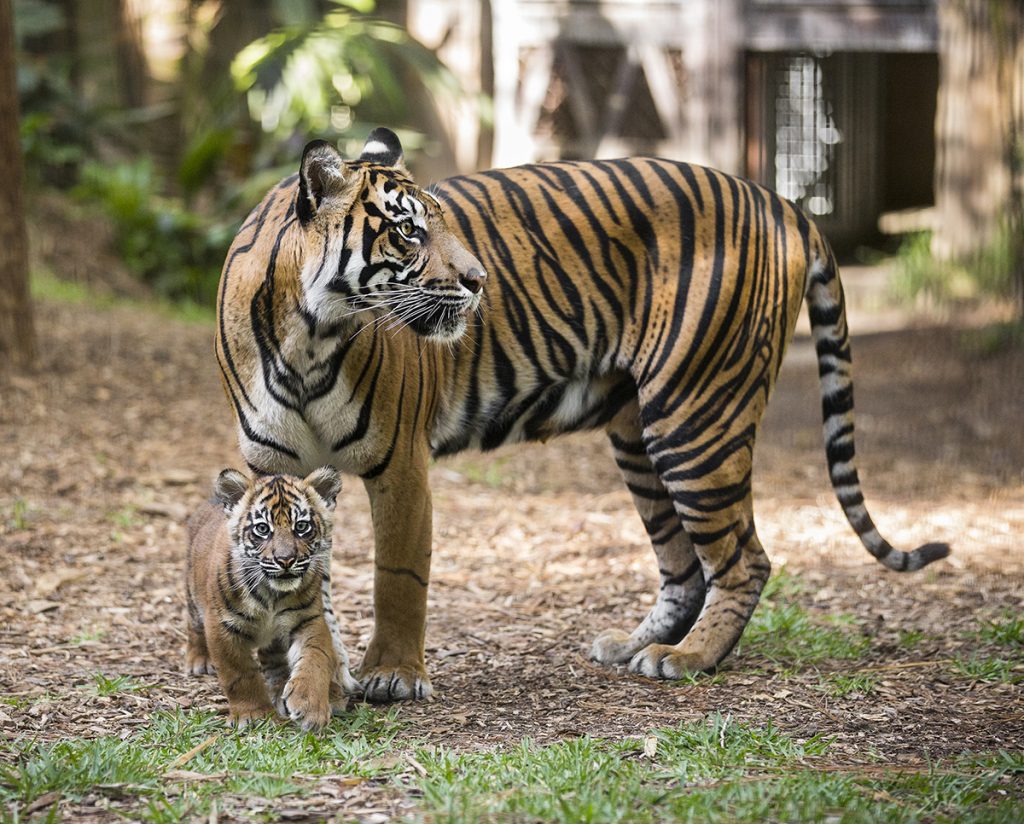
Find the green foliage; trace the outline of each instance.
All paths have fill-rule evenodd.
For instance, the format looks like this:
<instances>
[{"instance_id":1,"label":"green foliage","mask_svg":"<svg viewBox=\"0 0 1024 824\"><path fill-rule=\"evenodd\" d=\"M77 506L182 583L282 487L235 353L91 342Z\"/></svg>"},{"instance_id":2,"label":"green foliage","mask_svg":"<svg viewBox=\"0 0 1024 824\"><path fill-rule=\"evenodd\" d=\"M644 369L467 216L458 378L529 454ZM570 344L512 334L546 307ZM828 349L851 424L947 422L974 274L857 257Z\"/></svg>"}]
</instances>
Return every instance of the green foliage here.
<instances>
[{"instance_id":1,"label":"green foliage","mask_svg":"<svg viewBox=\"0 0 1024 824\"><path fill-rule=\"evenodd\" d=\"M29 520L29 506L26 500L20 497L14 499L10 507L10 515L8 522L15 530L22 530L28 527Z\"/></svg>"},{"instance_id":2,"label":"green foliage","mask_svg":"<svg viewBox=\"0 0 1024 824\"><path fill-rule=\"evenodd\" d=\"M93 688L98 696L112 696L120 693L146 691L150 687L140 683L128 675L110 677L98 672L93 674Z\"/></svg>"},{"instance_id":3,"label":"green foliage","mask_svg":"<svg viewBox=\"0 0 1024 824\"><path fill-rule=\"evenodd\" d=\"M223 795L258 796L271 799L301 791L309 778L330 773L369 777L387 774L394 766L385 756L393 747L399 728L392 713L381 714L362 705L336 720L321 734L304 733L292 725L267 721L239 732L226 727L223 717L207 712L155 712L139 734L124 740L111 736L94 739L72 739L49 745L18 743L10 748L13 763L0 765L0 805L26 805L50 791L72 800L94 793L138 799L132 818L153 821L191 820L207 813L213 800ZM219 780L184 785L165 779L166 772L177 769L176 759L212 737L214 741L187 762L189 772L219 775Z\"/></svg>"},{"instance_id":4,"label":"green foliage","mask_svg":"<svg viewBox=\"0 0 1024 824\"><path fill-rule=\"evenodd\" d=\"M411 121L408 101L427 94L452 100L458 92L457 83L435 54L411 38L402 28L364 15L373 3L332 0L332 6L319 21L293 23L256 40L240 52L232 63L232 73L238 90L247 96L250 113L266 133L285 139L297 133L346 138L353 150L377 122L398 125ZM405 143L417 144L415 133L404 134ZM423 88L409 88L410 79L417 78Z\"/></svg>"},{"instance_id":5,"label":"green foliage","mask_svg":"<svg viewBox=\"0 0 1024 824\"><path fill-rule=\"evenodd\" d=\"M922 232L909 235L900 246L897 259L897 269L891 283L892 292L897 299L908 301L923 299L942 305L989 295L1004 298L1012 295L1014 266L1024 262L1016 260L1016 252L1012 233L1004 227L982 251L960 261L945 261L936 259L931 252L931 232Z\"/></svg>"},{"instance_id":6,"label":"green foliage","mask_svg":"<svg viewBox=\"0 0 1024 824\"><path fill-rule=\"evenodd\" d=\"M836 698L841 698L853 694L865 696L874 693L876 685L876 677L868 673L846 675L842 674L835 674L828 677L827 681L822 684L820 689L827 694Z\"/></svg>"},{"instance_id":7,"label":"green foliage","mask_svg":"<svg viewBox=\"0 0 1024 824\"><path fill-rule=\"evenodd\" d=\"M19 124L27 179L31 183L67 188L76 183L78 166L93 148L95 137L107 131L101 120L83 101L71 84L71 56L32 48L33 41L59 32L66 24L62 4L43 0L14 0L14 10L17 83L20 112Z\"/></svg>"},{"instance_id":8,"label":"green foliage","mask_svg":"<svg viewBox=\"0 0 1024 824\"><path fill-rule=\"evenodd\" d=\"M970 354L983 357L990 357L1009 350L1024 347L1024 320L1018 320L990 324L980 328L968 330L961 335L960 344L963 349Z\"/></svg>"},{"instance_id":9,"label":"green foliage","mask_svg":"<svg viewBox=\"0 0 1024 824\"><path fill-rule=\"evenodd\" d=\"M1015 661L983 655L973 655L966 658L957 658L953 665L953 669L962 676L975 681L981 681L1011 683L1019 683L1024 682L1024 673L1019 671Z\"/></svg>"},{"instance_id":10,"label":"green foliage","mask_svg":"<svg viewBox=\"0 0 1024 824\"><path fill-rule=\"evenodd\" d=\"M111 167L88 161L82 168L81 182L75 189L76 196L101 207L114 223L118 248L127 265L160 294L173 299L190 299L199 303L212 303L215 297L220 268L237 225L209 221L186 209L179 200L160 195L164 185L148 158Z\"/></svg>"},{"instance_id":11,"label":"green foliage","mask_svg":"<svg viewBox=\"0 0 1024 824\"><path fill-rule=\"evenodd\" d=\"M150 312L182 322L209 324L215 319L211 304L202 305L191 301L150 300L142 301L129 298L121 298L98 292L75 282L61 280L45 271L37 270L31 273L30 286L32 299L74 305L85 305L101 309L126 308L136 312Z\"/></svg>"},{"instance_id":12,"label":"green foliage","mask_svg":"<svg viewBox=\"0 0 1024 824\"><path fill-rule=\"evenodd\" d=\"M615 742L583 737L541 747L526 739L513 747L479 752L457 752L444 748L417 748L414 760L424 771L413 779L404 767L395 717L361 705L316 736L270 720L238 733L225 727L223 717L203 712L159 712L132 738L72 739L49 745L13 743L0 770L0 803L17 819L19 809L52 791L71 803L88 795L110 796L111 812L133 820L169 822L207 818L215 801L223 815L243 798L276 799L315 792L317 775L348 775L390 784L390 791L421 798L420 816L432 821L470 822L484 819L537 820L557 822L619 821L760 822L768 821L903 822L1016 822L1020 795L1006 794L1005 776L1024 771L1024 757L1019 753L974 755L907 774L858 767L830 770L825 762L832 742L818 737L796 739L773 727L737 723L718 715ZM215 780L193 780L192 775L212 776Z\"/></svg>"},{"instance_id":13,"label":"green foliage","mask_svg":"<svg viewBox=\"0 0 1024 824\"><path fill-rule=\"evenodd\" d=\"M898 643L901 647L909 649L916 647L926 636L923 631L913 630L901 630L899 633Z\"/></svg>"},{"instance_id":14,"label":"green foliage","mask_svg":"<svg viewBox=\"0 0 1024 824\"><path fill-rule=\"evenodd\" d=\"M1024 645L1024 615L1009 609L1005 609L999 618L992 620L983 620L977 636L982 640L994 644L1019 647Z\"/></svg>"},{"instance_id":15,"label":"green foliage","mask_svg":"<svg viewBox=\"0 0 1024 824\"><path fill-rule=\"evenodd\" d=\"M779 664L790 666L807 666L833 659L857 659L869 649L869 640L862 635L848 630L857 620L851 616L832 616L814 619L795 599L799 593L801 585L796 579L781 570L771 577L763 592L761 600L737 647L736 656L761 656Z\"/></svg>"},{"instance_id":16,"label":"green foliage","mask_svg":"<svg viewBox=\"0 0 1024 824\"><path fill-rule=\"evenodd\" d=\"M651 732L646 739L609 742L585 738L539 747L528 741L506 750L460 754L444 749L418 752L417 758L427 771L420 783L427 817L432 821L535 820L558 822L651 822L660 821L709 822L820 821L851 822L975 821L1012 822L1019 799L1001 797L1001 778L1016 769L1018 759L1003 755L975 759L958 767L958 771L927 769L911 774L818 770L813 763L827 754L830 743L816 737L801 742L769 726L759 729L715 716L704 721Z\"/></svg>"}]
</instances>

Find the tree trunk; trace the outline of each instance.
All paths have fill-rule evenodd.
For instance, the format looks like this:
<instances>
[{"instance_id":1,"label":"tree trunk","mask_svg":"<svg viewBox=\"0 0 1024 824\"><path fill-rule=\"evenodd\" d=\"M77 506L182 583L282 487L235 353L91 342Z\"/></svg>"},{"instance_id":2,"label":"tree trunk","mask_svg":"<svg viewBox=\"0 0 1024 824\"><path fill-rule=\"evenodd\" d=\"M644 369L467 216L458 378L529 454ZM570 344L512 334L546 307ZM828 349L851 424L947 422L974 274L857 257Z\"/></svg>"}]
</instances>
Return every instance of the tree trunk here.
<instances>
[{"instance_id":1,"label":"tree trunk","mask_svg":"<svg viewBox=\"0 0 1024 824\"><path fill-rule=\"evenodd\" d=\"M18 121L18 100L16 86L14 52L13 13L11 0L0 0L0 182L0 310L0 371L9 364L17 368L27 367L34 358L35 345L28 285L28 259L27 238L21 188L22 182L22 162Z\"/></svg>"},{"instance_id":2,"label":"tree trunk","mask_svg":"<svg viewBox=\"0 0 1024 824\"><path fill-rule=\"evenodd\" d=\"M944 259L968 259L980 253L1005 233L1016 296L1024 314L1024 6L1017 0L939 0L940 51L940 79L936 121L936 206L939 227L933 239L933 254Z\"/></svg>"}]
</instances>

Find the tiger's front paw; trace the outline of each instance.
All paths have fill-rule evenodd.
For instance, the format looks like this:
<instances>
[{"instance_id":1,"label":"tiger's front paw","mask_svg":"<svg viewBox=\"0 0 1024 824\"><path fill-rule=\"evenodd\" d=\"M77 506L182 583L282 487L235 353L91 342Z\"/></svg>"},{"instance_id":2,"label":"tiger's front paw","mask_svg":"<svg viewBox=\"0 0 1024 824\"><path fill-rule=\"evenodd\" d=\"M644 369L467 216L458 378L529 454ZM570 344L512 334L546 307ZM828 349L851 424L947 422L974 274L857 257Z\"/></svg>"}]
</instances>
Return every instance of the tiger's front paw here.
<instances>
[{"instance_id":1,"label":"tiger's front paw","mask_svg":"<svg viewBox=\"0 0 1024 824\"><path fill-rule=\"evenodd\" d=\"M380 666L367 668L361 672L364 695L367 701L379 703L407 700L421 700L429 698L434 690L424 667L416 665Z\"/></svg>"},{"instance_id":2,"label":"tiger's front paw","mask_svg":"<svg viewBox=\"0 0 1024 824\"><path fill-rule=\"evenodd\" d=\"M285 716L297 723L306 731L319 730L328 724L332 715L332 706L329 696L329 685L325 683L316 683L314 679L301 677L292 678L285 686L280 697L280 708Z\"/></svg>"},{"instance_id":3,"label":"tiger's front paw","mask_svg":"<svg viewBox=\"0 0 1024 824\"><path fill-rule=\"evenodd\" d=\"M666 680L677 680L687 675L713 669L718 661L708 662L704 655L682 652L675 646L659 644L651 644L634 655L629 664L630 671L644 676Z\"/></svg>"},{"instance_id":4,"label":"tiger's front paw","mask_svg":"<svg viewBox=\"0 0 1024 824\"><path fill-rule=\"evenodd\" d=\"M623 631L611 629L601 633L593 642L590 653L591 659L606 666L628 662L638 650L639 645L631 635Z\"/></svg>"}]
</instances>

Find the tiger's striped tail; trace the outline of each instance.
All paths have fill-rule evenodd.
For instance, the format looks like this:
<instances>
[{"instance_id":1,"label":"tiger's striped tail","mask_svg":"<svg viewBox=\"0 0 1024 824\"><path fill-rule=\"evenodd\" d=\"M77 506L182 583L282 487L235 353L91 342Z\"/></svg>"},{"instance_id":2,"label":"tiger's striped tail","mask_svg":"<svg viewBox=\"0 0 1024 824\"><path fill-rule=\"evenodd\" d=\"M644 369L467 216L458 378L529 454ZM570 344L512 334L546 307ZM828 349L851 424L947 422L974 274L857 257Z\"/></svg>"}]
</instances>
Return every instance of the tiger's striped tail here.
<instances>
[{"instance_id":1,"label":"tiger's striped tail","mask_svg":"<svg viewBox=\"0 0 1024 824\"><path fill-rule=\"evenodd\" d=\"M853 390L850 349L844 296L834 256L826 245L823 253L810 269L806 292L807 307L816 351L821 390L824 436L830 479L840 504L848 520L869 552L888 568L898 571L913 571L948 555L951 549L944 543L927 543L909 552L897 551L879 533L866 508L855 462L853 403Z\"/></svg>"}]
</instances>

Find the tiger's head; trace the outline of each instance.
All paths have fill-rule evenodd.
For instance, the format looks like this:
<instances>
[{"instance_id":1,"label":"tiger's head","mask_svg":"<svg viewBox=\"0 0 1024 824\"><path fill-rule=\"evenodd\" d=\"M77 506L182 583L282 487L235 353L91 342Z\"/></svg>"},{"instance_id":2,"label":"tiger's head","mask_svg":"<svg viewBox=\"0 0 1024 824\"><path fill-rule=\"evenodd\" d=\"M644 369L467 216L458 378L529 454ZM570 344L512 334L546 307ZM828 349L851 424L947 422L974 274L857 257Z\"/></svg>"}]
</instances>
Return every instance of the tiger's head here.
<instances>
[{"instance_id":1,"label":"tiger's head","mask_svg":"<svg viewBox=\"0 0 1024 824\"><path fill-rule=\"evenodd\" d=\"M224 469L214 483L214 500L223 506L227 515L231 549L247 583L265 582L274 590L285 592L297 589L308 574L323 574L329 563L331 547L331 515L341 483L338 473L328 465L314 471L304 479L282 475L265 476L251 480L236 470Z\"/></svg>"},{"instance_id":2,"label":"tiger's head","mask_svg":"<svg viewBox=\"0 0 1024 824\"><path fill-rule=\"evenodd\" d=\"M305 312L320 322L333 323L362 311L370 311L389 327L407 326L427 338L451 342L465 332L467 316L479 306L486 275L480 262L467 250L446 225L439 201L415 184L403 164L402 147L395 133L381 127L371 133L358 160L347 163L327 141L315 140L306 145L301 161L295 209L306 240L301 276Z\"/></svg>"}]
</instances>

